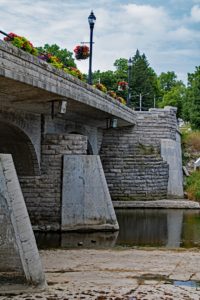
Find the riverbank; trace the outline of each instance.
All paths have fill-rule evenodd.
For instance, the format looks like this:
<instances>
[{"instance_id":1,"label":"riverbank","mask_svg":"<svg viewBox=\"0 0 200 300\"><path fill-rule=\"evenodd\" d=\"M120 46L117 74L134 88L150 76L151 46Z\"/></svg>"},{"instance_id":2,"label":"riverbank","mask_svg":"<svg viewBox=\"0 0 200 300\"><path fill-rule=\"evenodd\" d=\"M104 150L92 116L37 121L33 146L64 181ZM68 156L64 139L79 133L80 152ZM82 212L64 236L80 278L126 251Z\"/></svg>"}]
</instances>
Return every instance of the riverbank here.
<instances>
[{"instance_id":1,"label":"riverbank","mask_svg":"<svg viewBox=\"0 0 200 300\"><path fill-rule=\"evenodd\" d=\"M200 209L200 203L198 202L185 199L162 199L164 200L144 201L113 201L113 204L114 208L153 208L173 209Z\"/></svg>"},{"instance_id":2,"label":"riverbank","mask_svg":"<svg viewBox=\"0 0 200 300\"><path fill-rule=\"evenodd\" d=\"M12 295L0 296L0 300L6 300L10 299L21 300L23 299L28 300L71 300L75 299L96 300L143 300L153 300L192 299L190 300L200 299L200 287L198 281L200 281L200 252L197 250L184 250L144 249L131 249L117 248L113 250L87 250L83 249L77 250L60 250L42 251L40 252L44 267L49 290L37 293L24 293L17 296Z\"/></svg>"}]
</instances>

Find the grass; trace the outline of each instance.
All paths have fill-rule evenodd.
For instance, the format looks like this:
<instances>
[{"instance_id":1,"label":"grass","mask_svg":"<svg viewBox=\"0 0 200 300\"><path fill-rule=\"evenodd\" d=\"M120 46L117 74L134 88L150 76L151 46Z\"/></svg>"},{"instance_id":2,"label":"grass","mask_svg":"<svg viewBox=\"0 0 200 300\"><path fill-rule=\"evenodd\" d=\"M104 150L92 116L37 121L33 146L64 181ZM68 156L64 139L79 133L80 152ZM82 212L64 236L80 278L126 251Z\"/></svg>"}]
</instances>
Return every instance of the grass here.
<instances>
[{"instance_id":1,"label":"grass","mask_svg":"<svg viewBox=\"0 0 200 300\"><path fill-rule=\"evenodd\" d=\"M194 171L186 180L186 191L190 200L200 201L200 171L198 170L199 171Z\"/></svg>"}]
</instances>

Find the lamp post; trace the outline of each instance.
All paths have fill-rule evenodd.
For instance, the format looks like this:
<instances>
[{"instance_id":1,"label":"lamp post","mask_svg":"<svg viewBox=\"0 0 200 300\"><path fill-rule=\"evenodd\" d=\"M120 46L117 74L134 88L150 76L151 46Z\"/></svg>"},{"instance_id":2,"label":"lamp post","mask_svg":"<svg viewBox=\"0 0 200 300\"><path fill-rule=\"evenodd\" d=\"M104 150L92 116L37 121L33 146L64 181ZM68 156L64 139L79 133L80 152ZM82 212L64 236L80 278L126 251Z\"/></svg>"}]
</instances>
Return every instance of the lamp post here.
<instances>
[{"instance_id":1,"label":"lamp post","mask_svg":"<svg viewBox=\"0 0 200 300\"><path fill-rule=\"evenodd\" d=\"M140 93L138 96L139 96L139 111L142 111L142 102L143 96L149 95L149 93L145 93L145 94Z\"/></svg>"},{"instance_id":2,"label":"lamp post","mask_svg":"<svg viewBox=\"0 0 200 300\"><path fill-rule=\"evenodd\" d=\"M91 13L88 18L88 20L90 28L90 48L89 65L88 82L88 84L92 85L92 56L93 40L93 32L94 26L96 19L96 18L92 10Z\"/></svg>"},{"instance_id":3,"label":"lamp post","mask_svg":"<svg viewBox=\"0 0 200 300\"><path fill-rule=\"evenodd\" d=\"M131 70L133 62L131 59L132 58L129 58L128 63L128 87L127 102L127 106L131 105L130 104L131 95L130 90L130 84L131 74Z\"/></svg>"}]
</instances>

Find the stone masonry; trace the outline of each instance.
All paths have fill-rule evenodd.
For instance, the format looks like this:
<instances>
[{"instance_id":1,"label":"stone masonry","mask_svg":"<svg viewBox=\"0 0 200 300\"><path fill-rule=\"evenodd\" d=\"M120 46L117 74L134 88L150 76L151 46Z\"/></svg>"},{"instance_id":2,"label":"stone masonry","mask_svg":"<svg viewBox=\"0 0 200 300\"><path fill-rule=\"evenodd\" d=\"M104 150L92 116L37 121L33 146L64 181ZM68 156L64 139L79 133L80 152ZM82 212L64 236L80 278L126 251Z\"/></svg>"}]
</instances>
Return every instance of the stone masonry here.
<instances>
[{"instance_id":1,"label":"stone masonry","mask_svg":"<svg viewBox=\"0 0 200 300\"><path fill-rule=\"evenodd\" d=\"M169 169L168 163L162 160L161 153L161 139L165 139L176 140L177 125L176 120L176 111L172 108L167 108L163 110L152 109L148 112L138 112L136 125L134 127L130 127L115 129L111 129L104 132L101 154L102 161L111 196L113 200L149 200L166 198L167 196Z\"/></svg>"},{"instance_id":2,"label":"stone masonry","mask_svg":"<svg viewBox=\"0 0 200 300\"><path fill-rule=\"evenodd\" d=\"M82 154L86 154L87 146L87 137L75 134L47 134L43 136L42 145L42 151L41 174L40 176L28 177L26 176L20 177L20 181L22 189L26 202L31 221L34 229L47 230L60 230L61 214L62 173L63 163L63 155L74 154L78 155Z\"/></svg>"}]
</instances>

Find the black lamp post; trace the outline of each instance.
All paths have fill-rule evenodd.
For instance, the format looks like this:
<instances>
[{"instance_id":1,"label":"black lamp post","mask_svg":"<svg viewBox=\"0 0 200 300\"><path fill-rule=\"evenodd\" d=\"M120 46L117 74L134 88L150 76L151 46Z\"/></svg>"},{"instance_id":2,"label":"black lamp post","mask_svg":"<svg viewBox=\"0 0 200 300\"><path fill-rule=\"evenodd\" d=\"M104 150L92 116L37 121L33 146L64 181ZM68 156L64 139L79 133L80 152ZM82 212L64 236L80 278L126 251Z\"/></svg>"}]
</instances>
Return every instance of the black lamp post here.
<instances>
[{"instance_id":1,"label":"black lamp post","mask_svg":"<svg viewBox=\"0 0 200 300\"><path fill-rule=\"evenodd\" d=\"M128 63L128 87L127 102L127 106L131 105L130 104L131 95L130 90L130 84L131 74L131 70L133 62L131 59L132 58L129 58Z\"/></svg>"},{"instance_id":2,"label":"black lamp post","mask_svg":"<svg viewBox=\"0 0 200 300\"><path fill-rule=\"evenodd\" d=\"M88 20L90 28L90 48L89 65L88 82L88 84L92 85L92 56L93 40L93 32L94 26L96 19L96 18L92 10L91 13L88 18Z\"/></svg>"}]
</instances>

